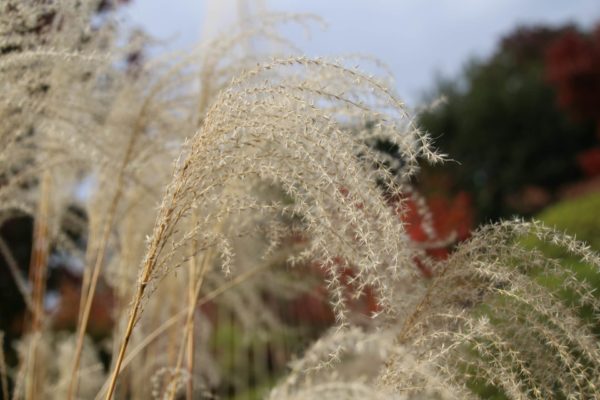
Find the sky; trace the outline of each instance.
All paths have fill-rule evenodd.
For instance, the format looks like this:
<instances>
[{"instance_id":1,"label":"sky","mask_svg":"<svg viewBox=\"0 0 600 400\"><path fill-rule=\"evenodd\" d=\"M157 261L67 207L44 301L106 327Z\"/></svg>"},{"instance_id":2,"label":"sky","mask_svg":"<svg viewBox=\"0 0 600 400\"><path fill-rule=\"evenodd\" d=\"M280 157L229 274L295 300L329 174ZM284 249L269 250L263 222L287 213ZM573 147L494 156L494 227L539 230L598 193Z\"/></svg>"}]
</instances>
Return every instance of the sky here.
<instances>
[{"instance_id":1,"label":"sky","mask_svg":"<svg viewBox=\"0 0 600 400\"><path fill-rule=\"evenodd\" d=\"M328 23L326 31L316 26L309 41L297 32L295 39L307 56L343 56L347 54L362 54L376 57L389 66L395 78L397 92L410 104L417 106L425 92L433 88L436 76L457 77L465 63L473 57L483 58L491 53L499 39L518 25L574 23L587 29L600 22L600 0L254 0L259 6L271 11L306 12L318 15ZM210 36L226 28L235 18L240 0L135 0L125 11L126 24L140 27L163 42L166 49L184 49L198 42L200 38Z\"/></svg>"}]
</instances>

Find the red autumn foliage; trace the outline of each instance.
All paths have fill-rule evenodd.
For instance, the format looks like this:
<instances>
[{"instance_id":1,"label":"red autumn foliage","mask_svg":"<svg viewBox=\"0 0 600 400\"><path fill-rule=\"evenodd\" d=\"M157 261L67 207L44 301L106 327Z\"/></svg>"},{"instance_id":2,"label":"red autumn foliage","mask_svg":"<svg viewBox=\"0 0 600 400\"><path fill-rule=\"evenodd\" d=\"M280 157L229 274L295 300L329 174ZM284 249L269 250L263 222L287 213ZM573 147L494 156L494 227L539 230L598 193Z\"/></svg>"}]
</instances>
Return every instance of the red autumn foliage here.
<instances>
[{"instance_id":1,"label":"red autumn foliage","mask_svg":"<svg viewBox=\"0 0 600 400\"><path fill-rule=\"evenodd\" d=\"M598 25L592 33L587 35L578 32L573 29L569 30L548 46L546 57L546 72L549 82L554 85L557 91L559 105L577 118L591 118L599 124L598 134L600 135L600 25Z\"/></svg>"},{"instance_id":2,"label":"red autumn foliage","mask_svg":"<svg viewBox=\"0 0 600 400\"><path fill-rule=\"evenodd\" d=\"M60 297L59 303L50 316L53 330L70 330L75 331L78 321L79 307L81 292L81 277L63 270L58 286L58 290ZM94 338L101 338L108 337L111 333L114 322L113 314L115 299L112 292L108 286L101 282L96 291L92 304L87 332Z\"/></svg>"},{"instance_id":3,"label":"red autumn foliage","mask_svg":"<svg viewBox=\"0 0 600 400\"><path fill-rule=\"evenodd\" d=\"M427 206L431 216L431 220L434 236L434 240L442 240L452 237L457 241L462 241L467 239L473 226L474 219L472 201L471 197L466 191L462 191L453 197L449 197L441 195L434 195L426 200ZM426 242L431 241L424 228L424 216L419 212L418 207L415 201L411 199L406 199L406 211L400 216L406 224L408 233L412 239L418 242ZM428 253L435 258L445 258L448 254L450 250L446 247L428 249Z\"/></svg>"},{"instance_id":4,"label":"red autumn foliage","mask_svg":"<svg viewBox=\"0 0 600 400\"><path fill-rule=\"evenodd\" d=\"M419 207L416 201L410 198L405 200L405 210L401 212L400 217L406 224L407 231L411 238L417 242L425 243L439 241L443 243L447 238L454 242L464 241L469 237L474 221L474 214L471 197L467 192L461 191L452 198L439 194L433 195L426 199L426 205L428 210L433 236L428 235L425 228L427 222L425 214L419 212ZM445 259L449 254L451 249L446 245L441 245L428 248L426 253L435 259ZM434 273L419 260L415 260L416 265L425 277L430 279Z\"/></svg>"},{"instance_id":5,"label":"red autumn foliage","mask_svg":"<svg viewBox=\"0 0 600 400\"><path fill-rule=\"evenodd\" d=\"M577 156L577 160L579 165L585 174L590 177L600 176L600 146L583 152Z\"/></svg>"},{"instance_id":6,"label":"red autumn foliage","mask_svg":"<svg viewBox=\"0 0 600 400\"><path fill-rule=\"evenodd\" d=\"M556 88L559 106L569 112L573 117L581 119L591 119L596 122L598 139L600 139L600 25L598 25L592 33L587 35L578 32L573 29L569 30L558 38L548 47L546 57L546 72L548 81ZM596 147L579 154L577 160L579 165L586 175L592 177L600 174L600 147Z\"/></svg>"}]
</instances>

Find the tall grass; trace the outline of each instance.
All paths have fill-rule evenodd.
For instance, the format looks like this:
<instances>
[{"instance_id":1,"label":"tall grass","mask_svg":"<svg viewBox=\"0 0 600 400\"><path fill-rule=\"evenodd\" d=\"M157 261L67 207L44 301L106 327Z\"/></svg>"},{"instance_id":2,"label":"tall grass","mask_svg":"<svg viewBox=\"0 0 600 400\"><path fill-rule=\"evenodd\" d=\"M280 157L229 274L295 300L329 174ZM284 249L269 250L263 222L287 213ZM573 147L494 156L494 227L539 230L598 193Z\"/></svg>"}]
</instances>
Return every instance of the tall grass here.
<instances>
[{"instance_id":1,"label":"tall grass","mask_svg":"<svg viewBox=\"0 0 600 400\"><path fill-rule=\"evenodd\" d=\"M35 218L31 293L21 290L33 313L27 333L14 347L20 356L16 367L6 369L0 353L2 390L14 399L63 398L148 399L204 398L226 378L219 370L219 349L211 349L211 330L218 327L207 306L230 319L241 334L271 337L278 330L290 331L271 300L284 301L305 288L297 279L322 271L336 325L312 344L268 394L269 398L477 398L477 385L490 385L509 398L594 398L599 393L600 351L591 326L577 317L579 308L600 309L594 290L555 261L519 245L518 237L530 234L564 248L599 269L599 256L580 242L533 222L513 221L483 227L444 260L429 258L426 246L452 238L436 238L429 228L430 243L415 243L406 232L402 199L415 196L413 184L421 164L443 161L390 86L388 76L372 77L343 60L313 59L298 55L292 43L276 31L281 23L308 25L318 21L316 17L281 14L258 15L190 53L143 60L145 41L137 37L125 45L116 46L117 30L110 13L98 13L100 2L68 0L48 2L6 0L0 11L1 142L0 201L3 218L24 214ZM62 254L84 265L76 331L70 335L55 332L52 313L43 310L45 271L49 254ZM101 286L110 287L113 324L104 340L93 343L88 333ZM563 289L576 293L580 304L563 304L560 296L529 277L532 270L562 279ZM376 294L378 312L365 321L351 305L368 291ZM1 250L18 283L23 281L7 246ZM282 54L258 55L262 43L275 44ZM74 219L83 226L81 238L70 236ZM83 179L92 183L88 194L76 196ZM435 278L424 279L416 264L428 266ZM375 145L384 141L392 152L378 152ZM85 210L82 222L75 209Z\"/></svg>"}]
</instances>

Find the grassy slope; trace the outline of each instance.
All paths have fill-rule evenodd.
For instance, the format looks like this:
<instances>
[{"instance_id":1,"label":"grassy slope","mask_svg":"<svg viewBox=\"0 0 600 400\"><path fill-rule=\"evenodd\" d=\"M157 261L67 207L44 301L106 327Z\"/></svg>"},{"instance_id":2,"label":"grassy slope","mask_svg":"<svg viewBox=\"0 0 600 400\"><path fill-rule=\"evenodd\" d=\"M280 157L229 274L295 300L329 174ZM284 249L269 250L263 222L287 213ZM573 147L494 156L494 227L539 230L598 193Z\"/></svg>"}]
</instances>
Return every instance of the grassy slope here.
<instances>
[{"instance_id":1,"label":"grassy slope","mask_svg":"<svg viewBox=\"0 0 600 400\"><path fill-rule=\"evenodd\" d=\"M550 207L536 217L547 225L574 236L578 239L588 243L594 251L600 252L600 191L572 200L562 202ZM565 250L556 247L549 244L528 240L525 245L534 245L543 251L547 256L560 259L562 264L575 271L579 279L586 280L597 289L596 296L600 298L600 274L591 266L586 264L567 254ZM544 284L550 287L557 287L560 282L545 281ZM571 295L565 294L568 301L578 301ZM597 327L597 333L600 333L600 327ZM588 319L592 315L585 315Z\"/></svg>"},{"instance_id":2,"label":"grassy slope","mask_svg":"<svg viewBox=\"0 0 600 400\"><path fill-rule=\"evenodd\" d=\"M535 217L546 225L575 237L589 244L594 251L600 251L600 191L572 200L563 201L548 208ZM576 273L578 278L589 282L597 289L596 296L600 298L600 274L591 266L581 262L576 258L568 254L564 249L539 241L534 238L528 238L522 241L523 245L529 247L535 246L543 252L546 256L558 259L566 268L570 268ZM498 388L490 387L473 381L470 387L484 399L503 400L508 399ZM540 283L552 289L560 288L560 280L543 277L539 274L537 278ZM575 304L579 301L574 294L566 291L561 291L566 302ZM585 320L592 322L591 309L580 309L580 314ZM596 325L595 333L600 336L600 326ZM494 313L487 308L487 312Z\"/></svg>"}]
</instances>

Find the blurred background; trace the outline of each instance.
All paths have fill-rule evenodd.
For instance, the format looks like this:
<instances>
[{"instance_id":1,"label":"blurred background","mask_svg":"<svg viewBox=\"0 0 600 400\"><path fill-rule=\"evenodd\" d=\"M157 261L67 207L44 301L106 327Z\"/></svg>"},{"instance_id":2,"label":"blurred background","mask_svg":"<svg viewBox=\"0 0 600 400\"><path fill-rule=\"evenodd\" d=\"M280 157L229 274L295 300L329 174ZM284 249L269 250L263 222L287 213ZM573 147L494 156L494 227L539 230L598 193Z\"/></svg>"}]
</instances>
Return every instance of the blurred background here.
<instances>
[{"instance_id":1,"label":"blurred background","mask_svg":"<svg viewBox=\"0 0 600 400\"><path fill-rule=\"evenodd\" d=\"M295 13L310 13L320 16L327 24L326 29L315 28L307 39L302 31L292 32L290 36L308 56L341 56L351 54L361 54L376 57L389 66L394 76L399 94L413 106L421 102L423 93L429 90L439 76L457 77L470 58L488 58L494 52L499 41L518 26L547 26L552 27L574 24L585 30L590 30L600 17L600 5L594 0L561 1L557 0L494 0L483 2L475 0L424 0L375 0L366 2L355 0L262 0L249 2L236 0L181 0L174 2L159 0L129 0L127 6L123 8L123 24L140 27L155 38L164 40L164 48L186 48L223 30L241 14L265 11Z\"/></svg>"},{"instance_id":2,"label":"blurred background","mask_svg":"<svg viewBox=\"0 0 600 400\"><path fill-rule=\"evenodd\" d=\"M395 79L394 88L415 114L418 124L433 137L438 147L452 159L442 167L424 167L416 184L427 201L439 238L455 233L457 240L467 240L470 231L482 223L511 217L536 218L589 242L596 250L600 250L600 3L596 0L488 0L412 0L266 1L210 0L122 0L118 2L120 24L131 32L143 32L152 37L155 44L144 51L154 55L191 48L198 40L213 37L230 24L260 12L314 13L325 20L327 28L315 27L308 36L300 30L287 33L307 55L332 57L361 54L381 59ZM64 306L78 304L80 277L56 258L51 258L47 307L53 311L56 329L74 330L79 310ZM6 332L5 346L21 335L25 308L6 259L0 256L0 330ZM221 375L237 376L252 363L262 361L252 343L242 343L234 328L224 323L217 331L214 347L228 349ZM31 218L23 217L1 222L0 234L16 259L14 263L26 277L30 260L33 225ZM315 327L316 332L334 321L323 299L323 287L314 288L318 296L305 296L279 308L297 323ZM101 288L95 301L89 330L98 339L110 331L112 299L109 290ZM285 345L262 344L269 372L281 368L297 346L297 338L287 336ZM417 206L409 204L415 210L406 217L414 240L427 239L420 227ZM268 386L270 379L252 377L250 373L244 382L229 385ZM255 396L246 390L225 388L221 394ZM374 302L368 297L361 306L366 312L374 311ZM246 365L231 361L241 352L247 352ZM451 248L430 250L436 257L445 257Z\"/></svg>"},{"instance_id":3,"label":"blurred background","mask_svg":"<svg viewBox=\"0 0 600 400\"><path fill-rule=\"evenodd\" d=\"M424 171L420 188L433 200L434 208L468 208L469 225L514 215L531 216L560 199L576 197L599 187L596 177L600 170L600 4L593 0L561 1L557 0L427 1L409 0L401 1L379 0L370 1L264 0L250 2L237 0L182 0L176 4L159 0L127 1L122 10L122 25L139 28L159 41L151 51L158 52L189 48L201 38L213 37L237 19L241 20L254 13L267 12L312 13L324 19L326 28L315 27L308 35L300 30L287 33L308 56L338 57L361 55L375 57L388 67L398 94L410 107L419 111L419 124L434 137L439 148L453 160L440 169Z\"/></svg>"}]
</instances>

